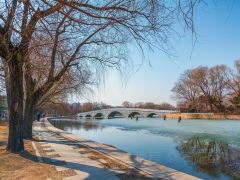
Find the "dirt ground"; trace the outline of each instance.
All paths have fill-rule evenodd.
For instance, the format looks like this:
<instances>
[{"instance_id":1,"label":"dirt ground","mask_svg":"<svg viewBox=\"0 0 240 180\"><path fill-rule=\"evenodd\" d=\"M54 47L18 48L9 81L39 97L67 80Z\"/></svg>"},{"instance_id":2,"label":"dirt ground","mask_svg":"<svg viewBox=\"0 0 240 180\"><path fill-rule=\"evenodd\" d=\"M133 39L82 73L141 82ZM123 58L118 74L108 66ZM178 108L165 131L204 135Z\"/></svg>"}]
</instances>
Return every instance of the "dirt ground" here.
<instances>
[{"instance_id":1,"label":"dirt ground","mask_svg":"<svg viewBox=\"0 0 240 180\"><path fill-rule=\"evenodd\" d=\"M25 152L18 154L10 153L6 151L7 140L8 130L7 123L5 122L0 122L0 180L17 180L21 179L28 180L40 180L49 178L54 179L62 179L61 175L57 173L57 172L53 166L51 165L37 162L37 160L35 156L35 152L32 146L32 142L28 140L26 141L25 142Z\"/></svg>"},{"instance_id":2,"label":"dirt ground","mask_svg":"<svg viewBox=\"0 0 240 180\"><path fill-rule=\"evenodd\" d=\"M0 180L40 180L44 179L44 180L48 179L55 180L61 179L65 176L67 172L62 173L55 170L54 166L44 163L39 163L35 155L35 152L32 146L32 142L29 140L24 140L25 152L18 154L10 153L6 151L8 131L8 127L7 123L0 121ZM132 180L139 179L147 180L150 179L146 177L140 173L135 171L134 169L130 169L100 154L95 152L91 152L90 148L85 150L91 154L90 159L103 159L105 163L102 164L104 168L125 171L125 173L119 175L120 179L126 180L131 178ZM80 152L83 153L85 152Z\"/></svg>"}]
</instances>

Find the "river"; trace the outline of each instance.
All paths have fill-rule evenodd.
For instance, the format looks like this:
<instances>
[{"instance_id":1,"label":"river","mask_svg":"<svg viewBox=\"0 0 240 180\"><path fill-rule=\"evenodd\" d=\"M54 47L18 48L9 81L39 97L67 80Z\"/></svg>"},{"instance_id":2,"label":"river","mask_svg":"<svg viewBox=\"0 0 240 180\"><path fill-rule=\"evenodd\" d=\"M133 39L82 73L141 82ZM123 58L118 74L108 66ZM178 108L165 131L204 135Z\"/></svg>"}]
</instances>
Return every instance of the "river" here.
<instances>
[{"instance_id":1,"label":"river","mask_svg":"<svg viewBox=\"0 0 240 180\"><path fill-rule=\"evenodd\" d=\"M158 118L139 118L139 120L127 118L116 118L112 119L104 119L100 120L86 119L80 119L73 121L56 119L50 121L53 125L61 129L79 136L102 143L109 144L133 154L155 162L172 168L204 179L240 179L240 121L226 120L183 120L179 122L176 120L165 120Z\"/></svg>"}]
</instances>

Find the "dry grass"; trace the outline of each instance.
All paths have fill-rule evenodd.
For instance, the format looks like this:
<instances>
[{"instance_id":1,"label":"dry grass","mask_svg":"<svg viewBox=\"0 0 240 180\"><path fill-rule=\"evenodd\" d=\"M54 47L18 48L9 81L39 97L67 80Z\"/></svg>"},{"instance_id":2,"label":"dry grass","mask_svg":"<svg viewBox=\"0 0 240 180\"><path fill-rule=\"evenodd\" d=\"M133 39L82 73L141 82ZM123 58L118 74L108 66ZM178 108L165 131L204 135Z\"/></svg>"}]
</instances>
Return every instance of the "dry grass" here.
<instances>
[{"instance_id":1,"label":"dry grass","mask_svg":"<svg viewBox=\"0 0 240 180\"><path fill-rule=\"evenodd\" d=\"M9 179L14 180L22 179L27 180L37 180L50 178L53 179L62 179L62 176L55 170L54 166L47 164L37 162L36 158L35 157L35 152L32 146L32 142L30 141L25 141L25 152L18 154L10 153L5 150L6 149L7 139L8 132L7 123L0 122L0 175L0 179L7 180Z\"/></svg>"},{"instance_id":2,"label":"dry grass","mask_svg":"<svg viewBox=\"0 0 240 180\"><path fill-rule=\"evenodd\" d=\"M73 170L69 170L58 172L55 170L54 166L44 163L38 163L35 154L35 152L32 146L32 142L28 140L25 141L25 152L18 154L10 153L6 151L7 139L8 132L7 123L0 123L0 180L17 180L21 179L26 180L40 180L49 178L53 180L57 179L61 179L64 177L72 176L77 174ZM80 145L77 145L76 148L79 148L79 153L84 154L88 154L88 158L101 162L103 168L122 171L122 174L118 174L120 179L133 179L131 180L142 179L147 180L150 178L145 177L145 175L139 172L111 159L104 156L100 153L93 151L92 150ZM40 148L38 143L36 143L36 147L37 146L41 154L45 152Z\"/></svg>"}]
</instances>

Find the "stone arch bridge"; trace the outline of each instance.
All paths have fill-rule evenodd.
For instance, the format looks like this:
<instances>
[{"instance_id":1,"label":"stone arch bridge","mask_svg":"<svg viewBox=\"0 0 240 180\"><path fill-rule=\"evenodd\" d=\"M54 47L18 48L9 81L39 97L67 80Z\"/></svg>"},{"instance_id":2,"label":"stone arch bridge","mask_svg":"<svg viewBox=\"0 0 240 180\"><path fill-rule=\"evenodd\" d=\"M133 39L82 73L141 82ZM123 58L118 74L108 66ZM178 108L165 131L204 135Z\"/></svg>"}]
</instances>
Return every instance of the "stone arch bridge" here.
<instances>
[{"instance_id":1,"label":"stone arch bridge","mask_svg":"<svg viewBox=\"0 0 240 180\"><path fill-rule=\"evenodd\" d=\"M108 109L104 109L92 111L86 112L84 112L77 114L77 117L82 118L93 118L97 119L108 118L127 117L160 117L165 114L168 113L172 113L177 111L167 110L161 110L149 109L131 108L110 108Z\"/></svg>"}]
</instances>

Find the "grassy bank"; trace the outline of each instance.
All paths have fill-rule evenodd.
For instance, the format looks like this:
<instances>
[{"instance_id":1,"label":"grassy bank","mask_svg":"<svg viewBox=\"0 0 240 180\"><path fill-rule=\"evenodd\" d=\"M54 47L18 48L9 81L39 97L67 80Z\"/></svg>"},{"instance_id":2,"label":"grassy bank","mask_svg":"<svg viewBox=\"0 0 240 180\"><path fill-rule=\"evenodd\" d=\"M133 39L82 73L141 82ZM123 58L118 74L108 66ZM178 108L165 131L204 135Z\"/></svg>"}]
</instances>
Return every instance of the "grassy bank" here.
<instances>
[{"instance_id":1,"label":"grassy bank","mask_svg":"<svg viewBox=\"0 0 240 180\"><path fill-rule=\"evenodd\" d=\"M214 120L223 119L236 120L240 120L240 115L225 115L221 114L207 113L168 113L170 114L166 114L166 118L169 119L178 119L180 117L183 119L205 119Z\"/></svg>"}]
</instances>

